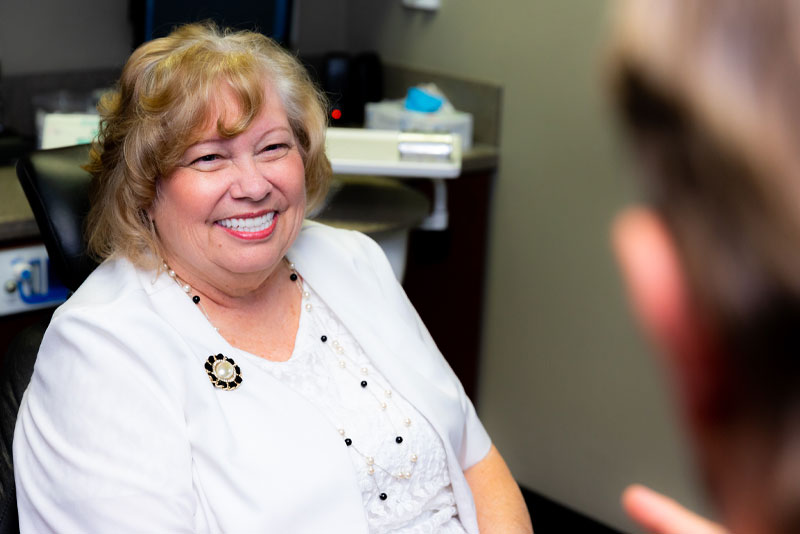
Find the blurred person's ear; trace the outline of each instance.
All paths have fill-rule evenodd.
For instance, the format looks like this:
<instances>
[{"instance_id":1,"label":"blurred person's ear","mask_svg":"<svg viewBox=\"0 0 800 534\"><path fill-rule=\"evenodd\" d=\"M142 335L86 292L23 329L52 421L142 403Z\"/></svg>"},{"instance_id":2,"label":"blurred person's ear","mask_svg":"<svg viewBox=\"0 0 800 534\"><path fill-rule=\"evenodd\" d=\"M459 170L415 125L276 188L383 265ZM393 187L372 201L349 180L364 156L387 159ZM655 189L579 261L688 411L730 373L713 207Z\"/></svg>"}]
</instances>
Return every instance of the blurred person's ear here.
<instances>
[{"instance_id":1,"label":"blurred person's ear","mask_svg":"<svg viewBox=\"0 0 800 534\"><path fill-rule=\"evenodd\" d=\"M663 355L688 415L694 424L715 417L717 407L725 403L723 396L726 371L722 366L723 361L714 347L713 336L693 307L689 287L673 238L661 217L654 210L644 207L632 207L617 216L612 229L613 247L625 281L631 306L635 316L649 338Z\"/></svg>"}]
</instances>

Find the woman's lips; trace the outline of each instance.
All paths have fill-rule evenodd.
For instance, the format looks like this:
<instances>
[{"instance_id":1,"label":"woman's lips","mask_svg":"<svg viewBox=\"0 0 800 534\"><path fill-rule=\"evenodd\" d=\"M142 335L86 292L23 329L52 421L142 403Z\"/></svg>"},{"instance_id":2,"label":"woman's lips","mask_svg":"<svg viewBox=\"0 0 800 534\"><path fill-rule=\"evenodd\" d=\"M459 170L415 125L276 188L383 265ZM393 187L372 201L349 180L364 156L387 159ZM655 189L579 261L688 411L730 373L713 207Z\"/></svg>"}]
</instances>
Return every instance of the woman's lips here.
<instances>
[{"instance_id":1,"label":"woman's lips","mask_svg":"<svg viewBox=\"0 0 800 534\"><path fill-rule=\"evenodd\" d=\"M233 218L224 219L220 220L215 223L224 229L227 233L241 239L252 240L257 240L266 238L272 233L275 227L278 216L276 211L270 211L265 214L253 217Z\"/></svg>"}]
</instances>

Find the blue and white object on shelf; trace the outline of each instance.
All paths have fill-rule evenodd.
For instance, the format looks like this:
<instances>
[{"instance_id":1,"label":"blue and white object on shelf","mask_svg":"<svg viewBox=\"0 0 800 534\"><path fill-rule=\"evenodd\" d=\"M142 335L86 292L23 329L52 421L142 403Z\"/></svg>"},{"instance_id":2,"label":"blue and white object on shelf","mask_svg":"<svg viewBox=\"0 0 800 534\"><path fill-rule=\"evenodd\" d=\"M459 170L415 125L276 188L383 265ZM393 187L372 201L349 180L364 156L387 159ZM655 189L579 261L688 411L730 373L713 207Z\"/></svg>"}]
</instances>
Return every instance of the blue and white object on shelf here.
<instances>
[{"instance_id":1,"label":"blue and white object on shelf","mask_svg":"<svg viewBox=\"0 0 800 534\"><path fill-rule=\"evenodd\" d=\"M0 315L8 315L43 308L54 307L65 301L68 295L68 290L54 275L51 268L45 247L41 245L0 250L0 275L4 283L4 288L0 297Z\"/></svg>"},{"instance_id":2,"label":"blue and white object on shelf","mask_svg":"<svg viewBox=\"0 0 800 534\"><path fill-rule=\"evenodd\" d=\"M397 130L405 132L420 132L436 134L455 134L460 137L462 150L467 151L472 147L473 127L473 114L457 110L438 87L434 84L421 84L408 89L405 99L395 100L385 100L381 102L370 102L365 105L365 125L366 129Z\"/></svg>"}]
</instances>

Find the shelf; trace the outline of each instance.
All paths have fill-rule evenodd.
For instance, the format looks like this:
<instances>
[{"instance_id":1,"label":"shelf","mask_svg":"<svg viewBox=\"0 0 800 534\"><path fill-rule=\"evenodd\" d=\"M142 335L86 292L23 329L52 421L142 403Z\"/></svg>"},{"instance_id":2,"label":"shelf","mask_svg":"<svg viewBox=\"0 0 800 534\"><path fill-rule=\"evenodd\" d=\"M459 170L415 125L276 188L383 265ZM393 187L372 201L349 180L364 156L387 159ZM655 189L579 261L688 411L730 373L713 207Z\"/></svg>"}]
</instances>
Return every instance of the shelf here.
<instances>
[{"instance_id":1,"label":"shelf","mask_svg":"<svg viewBox=\"0 0 800 534\"><path fill-rule=\"evenodd\" d=\"M399 131L350 128L327 128L326 149L335 174L363 174L398 177L449 178L457 178L461 173L461 144L458 136L447 134L408 133Z\"/></svg>"}]
</instances>

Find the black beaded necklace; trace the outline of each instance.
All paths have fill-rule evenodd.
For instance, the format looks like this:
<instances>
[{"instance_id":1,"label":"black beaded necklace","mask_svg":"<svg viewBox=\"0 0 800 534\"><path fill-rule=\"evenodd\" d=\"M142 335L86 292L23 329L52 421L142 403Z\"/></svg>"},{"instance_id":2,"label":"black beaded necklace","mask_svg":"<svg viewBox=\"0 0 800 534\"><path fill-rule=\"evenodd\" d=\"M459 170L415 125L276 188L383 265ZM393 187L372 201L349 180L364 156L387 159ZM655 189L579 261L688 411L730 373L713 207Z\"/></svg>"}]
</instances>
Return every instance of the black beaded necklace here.
<instances>
[{"instance_id":1,"label":"black beaded necklace","mask_svg":"<svg viewBox=\"0 0 800 534\"><path fill-rule=\"evenodd\" d=\"M375 385L379 380L369 380L369 368L365 366L360 367L348 356L344 347L336 338L329 343L328 335L320 334L319 339L334 355L337 359L337 365L344 372L348 372L357 382L360 388L371 394L376 401L379 409L386 414L387 421L395 430L394 442L399 446L408 446L406 441L397 429L387 411L392 397L392 390L386 385ZM387 493L381 489L374 475L377 469L396 480L409 480L419 459L418 453L413 452L408 456L409 468L399 472L394 472L377 463L374 457L360 450L352 437L348 435L344 428L337 428L338 432L343 439L346 446L362 458L367 472L375 484L378 498L382 501L389 499ZM305 302L311 298L309 292L304 289L292 263L288 265L292 271L291 280L297 284ZM403 426L407 428L411 426L412 422L395 403L395 410L401 413ZM304 307L308 313L314 309L310 302L306 302ZM315 318L314 322L321 330L325 329Z\"/></svg>"},{"instance_id":2,"label":"black beaded necklace","mask_svg":"<svg viewBox=\"0 0 800 534\"><path fill-rule=\"evenodd\" d=\"M346 354L343 346L335 339L328 344L328 335L321 334L319 340L331 350L338 359L339 368L353 375L361 388L371 393L376 400L381 411L386 412L392 395L391 389L387 387L380 388L383 392L383 398L367 380L369 373L368 367L361 367L357 373L351 369L358 367ZM209 356L204 366L213 385L221 389L232 390L238 388L242 381L241 370L234 360L221 354ZM397 480L406 480L410 479L419 458L417 453L410 453L409 458L410 469L396 473L376 463L374 457L361 451L343 428L337 428L338 433L343 437L345 445L359 455L365 463L366 471L375 484L378 498L382 501L389 499L387 493L381 490L374 476L377 468L389 476ZM164 261L163 268L167 273L191 299L198 307L214 330L219 333L219 328L214 325L203 305L201 297L195 293L190 285L181 279ZM304 289L302 283L293 263L284 258L291 272L289 278L300 290L306 311L311 313L313 306L309 301L310 293ZM402 445L405 441L402 435L397 431L394 440L397 445ZM403 414L403 426L410 427L412 423L411 419ZM387 413L387 419L392 427L395 426Z\"/></svg>"}]
</instances>

